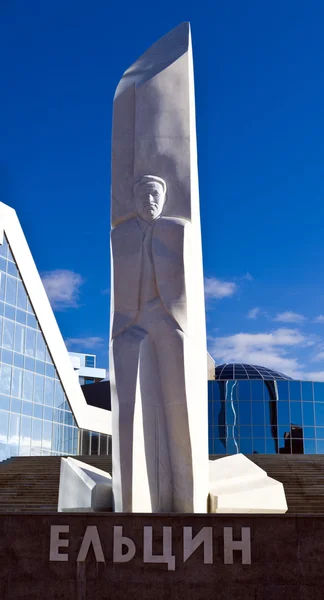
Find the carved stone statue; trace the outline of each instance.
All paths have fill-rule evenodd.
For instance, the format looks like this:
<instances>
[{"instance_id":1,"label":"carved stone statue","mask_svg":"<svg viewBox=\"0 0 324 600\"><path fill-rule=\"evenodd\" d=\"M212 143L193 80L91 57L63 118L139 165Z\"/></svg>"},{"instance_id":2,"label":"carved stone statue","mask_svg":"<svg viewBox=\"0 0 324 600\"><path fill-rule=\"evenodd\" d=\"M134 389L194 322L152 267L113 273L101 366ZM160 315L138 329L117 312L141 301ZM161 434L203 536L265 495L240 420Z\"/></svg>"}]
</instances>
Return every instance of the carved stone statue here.
<instances>
[{"instance_id":1,"label":"carved stone statue","mask_svg":"<svg viewBox=\"0 0 324 600\"><path fill-rule=\"evenodd\" d=\"M114 107L113 150L112 228L111 237L112 274L111 340L110 361L113 431L113 486L116 511L189 512L206 512L208 490L207 381L206 348L197 169L195 158L194 114L190 105L192 98L190 62L190 34L188 24L183 24L160 41L147 52L126 74L117 88ZM174 125L174 132L163 120L167 108ZM164 80L170 72L168 85L159 82L159 66ZM178 100L174 102L173 81L179 86ZM154 62L155 51L163 65ZM123 176L120 170L120 161L126 168ZM138 105L139 91L142 99Z\"/></svg>"}]
</instances>

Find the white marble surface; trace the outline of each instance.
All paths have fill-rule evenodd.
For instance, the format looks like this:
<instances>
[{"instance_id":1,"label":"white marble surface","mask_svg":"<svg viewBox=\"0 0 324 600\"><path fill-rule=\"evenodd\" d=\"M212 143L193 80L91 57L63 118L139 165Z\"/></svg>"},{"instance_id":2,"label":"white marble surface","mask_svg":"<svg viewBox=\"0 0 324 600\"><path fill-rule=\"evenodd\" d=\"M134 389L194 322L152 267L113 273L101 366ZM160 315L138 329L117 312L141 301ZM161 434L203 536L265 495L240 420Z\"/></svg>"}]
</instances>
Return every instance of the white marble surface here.
<instances>
[{"instance_id":1,"label":"white marble surface","mask_svg":"<svg viewBox=\"0 0 324 600\"><path fill-rule=\"evenodd\" d=\"M114 498L117 511L190 512L206 512L208 491L208 432L207 409L206 342L196 144L193 75L190 30L188 23L183 23L146 52L125 74L116 91L114 107L112 159L112 282L110 372L112 401Z\"/></svg>"},{"instance_id":2,"label":"white marble surface","mask_svg":"<svg viewBox=\"0 0 324 600\"><path fill-rule=\"evenodd\" d=\"M58 512L68 512L72 511L83 512L99 512L112 510L113 504L111 475L99 469L81 461L70 457L61 459L60 479L59 486Z\"/></svg>"},{"instance_id":3,"label":"white marble surface","mask_svg":"<svg viewBox=\"0 0 324 600\"><path fill-rule=\"evenodd\" d=\"M210 511L218 513L247 513L251 514L270 513L287 513L287 504L283 484L269 477L266 472L242 454L238 454L214 460L209 462L209 477Z\"/></svg>"}]
</instances>

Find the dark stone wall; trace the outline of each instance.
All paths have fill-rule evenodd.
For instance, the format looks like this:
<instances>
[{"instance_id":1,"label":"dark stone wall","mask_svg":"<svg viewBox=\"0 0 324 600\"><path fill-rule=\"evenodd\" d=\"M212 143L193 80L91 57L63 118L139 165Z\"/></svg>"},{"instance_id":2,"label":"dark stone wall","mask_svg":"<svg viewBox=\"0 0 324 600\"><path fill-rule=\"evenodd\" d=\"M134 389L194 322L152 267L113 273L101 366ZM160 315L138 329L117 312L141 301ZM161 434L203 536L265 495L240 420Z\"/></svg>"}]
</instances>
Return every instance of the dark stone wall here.
<instances>
[{"instance_id":1,"label":"dark stone wall","mask_svg":"<svg viewBox=\"0 0 324 600\"><path fill-rule=\"evenodd\" d=\"M47 515L35 514L0 514L0 600L111 600L231 600L323 600L324 586L324 516L267 516L167 515L163 516L99 514L60 514ZM162 555L162 526L172 527L172 551L175 556L175 570L170 572L166 563L147 564L143 562L143 526L153 526L153 553ZM183 563L183 527L193 527L193 537L204 527L213 527L213 564L204 564L202 545ZM249 527L251 531L251 564L242 564L242 553L234 550L234 564L224 564L223 527L233 527L233 539L241 539L241 527ZM113 528L123 525L123 534L134 541L137 549L135 557L127 563L113 563ZM69 534L61 534L61 539L69 538L69 548L60 548L60 553L69 553L69 562L49 562L50 525L70 525ZM96 562L92 546L84 563L76 561L87 526L97 526L106 563Z\"/></svg>"}]
</instances>

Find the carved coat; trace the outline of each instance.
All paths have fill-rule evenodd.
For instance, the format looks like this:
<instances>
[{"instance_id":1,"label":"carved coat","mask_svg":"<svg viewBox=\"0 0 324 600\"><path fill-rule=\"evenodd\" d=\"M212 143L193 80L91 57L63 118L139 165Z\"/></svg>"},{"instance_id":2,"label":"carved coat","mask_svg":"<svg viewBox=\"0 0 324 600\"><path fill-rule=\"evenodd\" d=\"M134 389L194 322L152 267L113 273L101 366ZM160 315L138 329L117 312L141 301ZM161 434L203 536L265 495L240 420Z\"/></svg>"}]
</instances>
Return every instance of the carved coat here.
<instances>
[{"instance_id":1,"label":"carved coat","mask_svg":"<svg viewBox=\"0 0 324 600\"><path fill-rule=\"evenodd\" d=\"M161 217L153 224L152 241L152 256L157 287L160 298L166 310L175 320L183 331L187 331L187 302L186 277L185 268L190 269L190 258L187 254L190 247L191 223L185 219L166 217ZM140 297L142 270L143 234L137 218L133 218L118 225L111 231L113 305L112 324L112 337L115 337L133 324L138 316L140 308Z\"/></svg>"}]
</instances>

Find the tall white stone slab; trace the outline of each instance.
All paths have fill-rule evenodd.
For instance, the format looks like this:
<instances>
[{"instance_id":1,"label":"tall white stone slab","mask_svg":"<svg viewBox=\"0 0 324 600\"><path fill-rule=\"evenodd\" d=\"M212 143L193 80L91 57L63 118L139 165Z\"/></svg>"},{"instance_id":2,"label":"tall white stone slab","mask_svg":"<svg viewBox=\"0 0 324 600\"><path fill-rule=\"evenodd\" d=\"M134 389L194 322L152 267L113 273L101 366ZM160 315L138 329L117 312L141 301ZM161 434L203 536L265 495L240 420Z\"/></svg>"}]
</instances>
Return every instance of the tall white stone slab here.
<instances>
[{"instance_id":1,"label":"tall white stone slab","mask_svg":"<svg viewBox=\"0 0 324 600\"><path fill-rule=\"evenodd\" d=\"M208 492L208 446L206 341L196 140L194 86L190 26L184 22L156 43L126 71L117 88L114 101L112 152L112 225L111 240L112 268L110 368L111 380L113 435L113 483L115 510L124 512L141 511L164 512L206 512Z\"/></svg>"}]
</instances>

